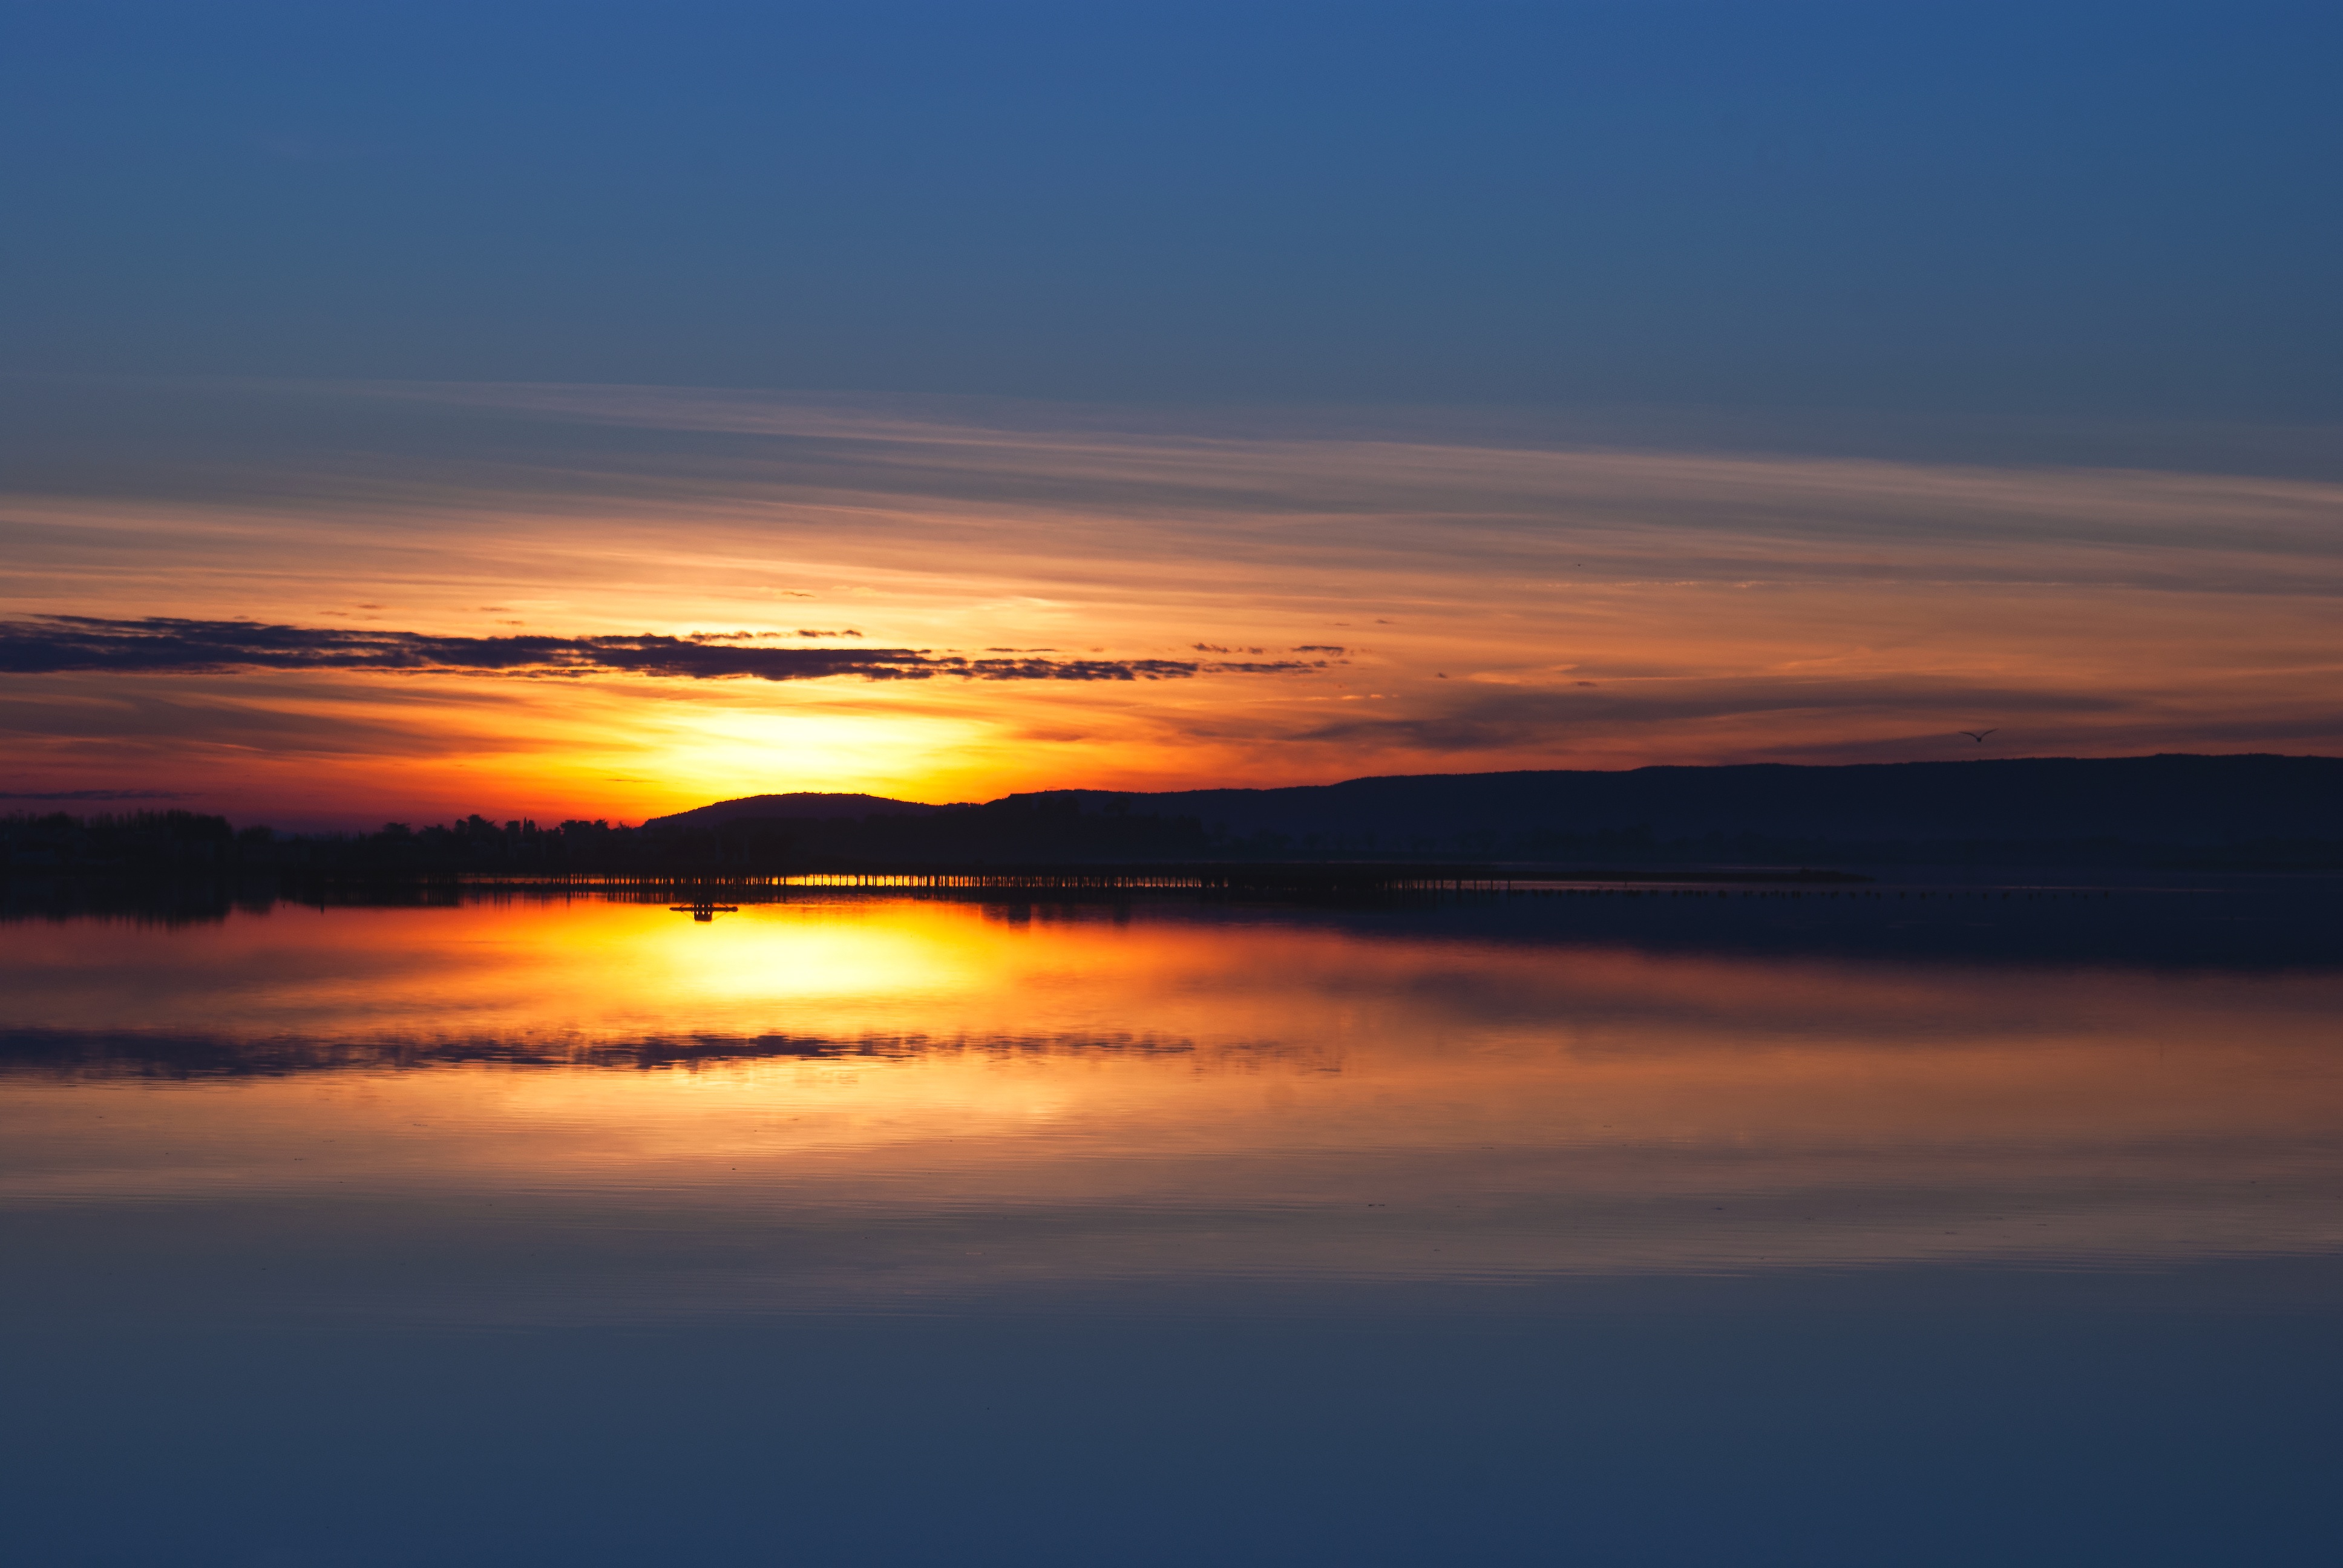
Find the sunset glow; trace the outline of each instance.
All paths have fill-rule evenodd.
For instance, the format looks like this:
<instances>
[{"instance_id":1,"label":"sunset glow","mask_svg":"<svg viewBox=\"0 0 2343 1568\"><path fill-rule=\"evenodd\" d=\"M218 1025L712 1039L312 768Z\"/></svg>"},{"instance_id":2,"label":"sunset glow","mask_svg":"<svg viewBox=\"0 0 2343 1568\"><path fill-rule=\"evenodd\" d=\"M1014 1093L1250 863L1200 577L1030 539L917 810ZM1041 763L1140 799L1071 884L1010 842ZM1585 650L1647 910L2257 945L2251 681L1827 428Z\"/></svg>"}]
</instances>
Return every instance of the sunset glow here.
<instances>
[{"instance_id":1,"label":"sunset glow","mask_svg":"<svg viewBox=\"0 0 2343 1568\"><path fill-rule=\"evenodd\" d=\"M2311 750L2336 746L2334 608L2343 579L2343 488L2320 482L2098 469L1061 427L1047 409L905 416L789 399L585 389L332 389L316 393L388 419L420 400L461 421L525 412L530 434L491 461L318 454L292 473L209 472L186 499L17 495L5 511L15 668L0 708L19 799L109 788L295 825L458 813L628 820L746 792L858 790L940 802L1046 787L1161 788L1328 781L1363 774L1682 762L1901 760L1970 755L1957 729L1993 726L1996 754L2107 755L2163 750ZM789 678L528 666L334 668L332 638L381 633L437 639L669 638L680 648L830 651L845 671ZM288 628L316 668L238 666L156 638L146 617ZM39 618L96 616L145 638L84 659ZM727 443L723 462L685 461L659 444L702 435ZM624 459L597 445L603 429L634 433ZM851 660L896 658L873 679Z\"/></svg>"},{"instance_id":2,"label":"sunset glow","mask_svg":"<svg viewBox=\"0 0 2343 1568\"><path fill-rule=\"evenodd\" d=\"M36 1568L2328 1568L2343 1443L2343 7L2295 1L1832 0L521 4L79 1L0 5L0 1543Z\"/></svg>"}]
</instances>

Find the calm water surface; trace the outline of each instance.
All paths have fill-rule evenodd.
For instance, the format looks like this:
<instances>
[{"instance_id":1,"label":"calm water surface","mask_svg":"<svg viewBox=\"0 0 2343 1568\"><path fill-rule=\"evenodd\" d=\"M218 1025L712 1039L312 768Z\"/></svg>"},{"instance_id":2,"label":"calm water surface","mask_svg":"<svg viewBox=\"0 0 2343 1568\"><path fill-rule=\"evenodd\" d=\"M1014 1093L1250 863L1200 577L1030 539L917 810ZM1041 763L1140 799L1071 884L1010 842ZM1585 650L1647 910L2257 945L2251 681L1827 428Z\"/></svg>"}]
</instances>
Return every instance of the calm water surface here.
<instances>
[{"instance_id":1,"label":"calm water surface","mask_svg":"<svg viewBox=\"0 0 2343 1568\"><path fill-rule=\"evenodd\" d=\"M2327 1563L2343 1543L2328 1511L2343 1374L2343 960L2329 883L2079 898L1521 900L1344 913L1152 903L1056 908L813 894L715 916L592 900L240 912L217 921L21 920L0 927L0 1277L6 1290L6 1527L35 1563Z\"/></svg>"}]
</instances>

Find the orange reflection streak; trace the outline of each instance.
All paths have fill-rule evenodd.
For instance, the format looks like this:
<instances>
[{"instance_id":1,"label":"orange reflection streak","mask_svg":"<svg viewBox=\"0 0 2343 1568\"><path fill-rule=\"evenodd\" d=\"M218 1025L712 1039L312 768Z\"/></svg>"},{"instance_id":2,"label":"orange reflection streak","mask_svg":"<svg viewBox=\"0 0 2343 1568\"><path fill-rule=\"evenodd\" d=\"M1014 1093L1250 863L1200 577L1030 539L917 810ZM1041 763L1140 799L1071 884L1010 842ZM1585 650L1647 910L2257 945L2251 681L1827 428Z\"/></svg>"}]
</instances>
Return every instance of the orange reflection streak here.
<instances>
[{"instance_id":1,"label":"orange reflection streak","mask_svg":"<svg viewBox=\"0 0 2343 1568\"><path fill-rule=\"evenodd\" d=\"M17 1072L0 1104L8 1204L230 1201L357 1188L427 1207L481 1197L545 1211L598 1206L883 1235L891 1270L937 1290L985 1282L1245 1274L1310 1278L1447 1278L1978 1259L2073 1263L2329 1251L2339 1243L2342 977L2190 975L1719 956L1377 936L1288 923L1107 917L1016 920L969 903L815 899L695 923L659 908L611 905L281 912L183 932L15 927L5 968L15 1028L157 1040L191 1031L253 1051L272 1074L180 1081ZM647 1040L717 1054L651 1070L605 1067ZM950 1244L966 1224L990 1237L981 1268ZM555 1066L456 1060L483 1049ZM775 1282L706 1285L726 1300Z\"/></svg>"}]
</instances>

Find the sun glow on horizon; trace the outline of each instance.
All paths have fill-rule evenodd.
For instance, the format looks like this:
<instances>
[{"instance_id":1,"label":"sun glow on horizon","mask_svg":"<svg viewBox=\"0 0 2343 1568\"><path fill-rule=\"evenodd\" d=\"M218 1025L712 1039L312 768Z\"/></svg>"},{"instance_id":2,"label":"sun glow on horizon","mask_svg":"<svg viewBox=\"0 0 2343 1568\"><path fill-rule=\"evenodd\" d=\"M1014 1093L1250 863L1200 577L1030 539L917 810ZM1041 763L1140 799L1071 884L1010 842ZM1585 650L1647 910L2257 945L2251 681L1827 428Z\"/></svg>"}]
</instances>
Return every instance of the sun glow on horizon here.
<instances>
[{"instance_id":1,"label":"sun glow on horizon","mask_svg":"<svg viewBox=\"0 0 2343 1568\"><path fill-rule=\"evenodd\" d=\"M291 827L463 816L638 819L730 796L812 789L945 802L1054 787L1157 789L1328 782L1365 774L1743 761L1883 761L1974 754L1958 730L1993 729L1999 754L2339 749L2332 608L2343 584L2343 487L2302 480L1323 439L1191 439L921 422L807 406L586 389L569 402L654 431L758 416L775 449L710 481L689 453L642 456L619 487L581 456L574 471L407 462L399 485L320 461L303 494L273 502L21 498L3 525L15 568L0 617L151 615L263 630L325 658L339 636L404 638L426 651L404 669L224 668L195 648L153 668L77 668L35 619L11 621L25 651L0 701L12 757L0 786L18 797L152 782L161 799ZM642 638L832 661L794 678L712 678L592 666L596 638ZM529 668L518 638L549 639L588 668Z\"/></svg>"}]
</instances>

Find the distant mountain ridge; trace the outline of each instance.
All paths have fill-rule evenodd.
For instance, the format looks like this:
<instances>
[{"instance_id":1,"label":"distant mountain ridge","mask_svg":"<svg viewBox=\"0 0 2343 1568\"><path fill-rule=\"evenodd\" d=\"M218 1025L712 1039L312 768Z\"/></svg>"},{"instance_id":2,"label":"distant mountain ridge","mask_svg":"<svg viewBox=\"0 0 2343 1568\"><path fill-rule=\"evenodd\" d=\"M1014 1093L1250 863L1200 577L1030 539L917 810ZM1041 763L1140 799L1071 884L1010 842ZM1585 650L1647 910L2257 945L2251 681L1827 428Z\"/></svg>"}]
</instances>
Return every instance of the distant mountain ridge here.
<instances>
[{"instance_id":1,"label":"distant mountain ridge","mask_svg":"<svg viewBox=\"0 0 2343 1568\"><path fill-rule=\"evenodd\" d=\"M893 838L927 851L955 836L1045 844L1053 831L1074 856L1111 837L1131 853L1158 842L1163 855L1211 852L1329 858L1414 853L1505 859L1925 859L2124 858L2257 844L2343 844L2343 758L2166 754L2123 759L2011 759L1826 766L1772 764L1373 777L1322 786L1146 792L1063 790L1021 793L981 805L935 806L858 795L773 794L725 801L645 823L656 834L786 822L865 822L860 852L883 854ZM946 818L888 829L878 819Z\"/></svg>"},{"instance_id":2,"label":"distant mountain ridge","mask_svg":"<svg viewBox=\"0 0 2343 1568\"><path fill-rule=\"evenodd\" d=\"M710 827L735 820L768 818L827 820L880 816L919 816L950 809L857 793L832 793L802 791L747 797L719 802L659 818L647 819L641 826L646 829Z\"/></svg>"},{"instance_id":3,"label":"distant mountain ridge","mask_svg":"<svg viewBox=\"0 0 2343 1568\"><path fill-rule=\"evenodd\" d=\"M1271 864L1506 865L1509 874L1829 871L1898 867L2098 868L2167 870L2343 871L2343 758L2170 755L2108 759L2030 759L1820 767L1775 765L1382 777L1323 786L1157 792L1044 791L944 807L863 794L779 793L736 799L628 828L602 821L493 821L478 815L417 829L394 822L373 833L286 834L185 810L0 815L0 880L11 889L188 879L245 889L490 876L718 879L844 871L1222 864L1233 873ZM2319 901L2318 919L2343 919Z\"/></svg>"}]
</instances>

